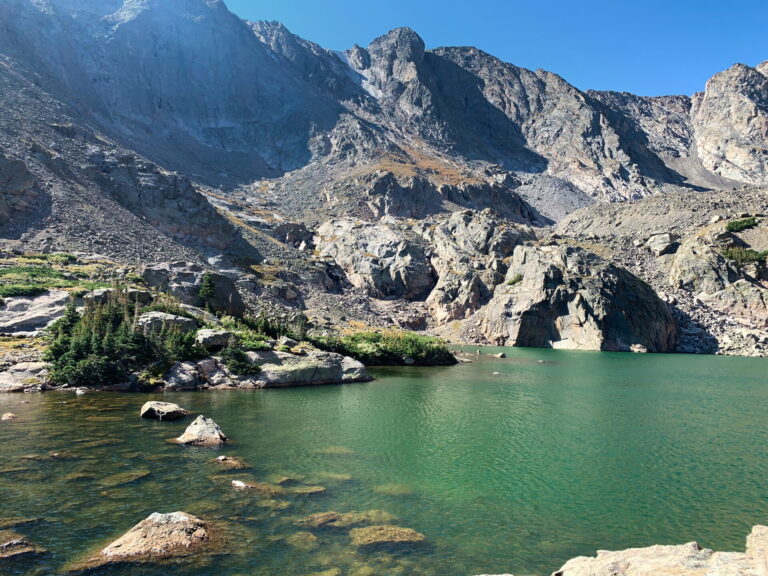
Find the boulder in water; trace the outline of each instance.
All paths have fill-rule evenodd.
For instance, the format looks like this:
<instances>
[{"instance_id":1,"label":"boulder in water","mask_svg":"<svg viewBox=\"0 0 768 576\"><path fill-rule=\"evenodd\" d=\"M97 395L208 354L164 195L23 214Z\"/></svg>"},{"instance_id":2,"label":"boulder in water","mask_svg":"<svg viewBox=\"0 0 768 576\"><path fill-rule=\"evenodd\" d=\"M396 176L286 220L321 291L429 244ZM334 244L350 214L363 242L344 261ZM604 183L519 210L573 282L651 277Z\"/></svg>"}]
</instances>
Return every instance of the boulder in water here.
<instances>
[{"instance_id":1,"label":"boulder in water","mask_svg":"<svg viewBox=\"0 0 768 576\"><path fill-rule=\"evenodd\" d=\"M218 447L226 442L227 437L220 428L213 420L202 415L200 415L192 422L181 436L175 440L181 444L199 446Z\"/></svg>"},{"instance_id":2,"label":"boulder in water","mask_svg":"<svg viewBox=\"0 0 768 576\"><path fill-rule=\"evenodd\" d=\"M197 548L209 542L210 538L207 524L201 519L184 512L175 512L167 514L154 513L102 550L95 556L75 569L88 569L114 563L131 562L149 562L189 555Z\"/></svg>"},{"instance_id":3,"label":"boulder in water","mask_svg":"<svg viewBox=\"0 0 768 576\"><path fill-rule=\"evenodd\" d=\"M188 411L174 403L152 401L144 403L140 411L140 417L150 419L164 420L168 421L177 420L189 415Z\"/></svg>"},{"instance_id":4,"label":"boulder in water","mask_svg":"<svg viewBox=\"0 0 768 576\"><path fill-rule=\"evenodd\" d=\"M4 530L0 532L0 561L14 559L21 557L44 553L44 550L33 545L23 536L11 530Z\"/></svg>"}]
</instances>

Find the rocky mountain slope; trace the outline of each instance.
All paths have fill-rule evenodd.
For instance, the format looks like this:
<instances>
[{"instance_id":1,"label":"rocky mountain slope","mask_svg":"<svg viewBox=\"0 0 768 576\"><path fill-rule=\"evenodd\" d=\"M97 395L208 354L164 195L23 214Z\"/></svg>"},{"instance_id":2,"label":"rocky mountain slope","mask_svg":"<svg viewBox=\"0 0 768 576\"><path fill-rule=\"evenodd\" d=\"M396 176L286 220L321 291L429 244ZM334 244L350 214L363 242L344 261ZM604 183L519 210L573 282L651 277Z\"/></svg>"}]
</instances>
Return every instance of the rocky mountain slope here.
<instances>
[{"instance_id":1,"label":"rocky mountain slope","mask_svg":"<svg viewBox=\"0 0 768 576\"><path fill-rule=\"evenodd\" d=\"M428 48L412 29L395 29L365 46L336 53L298 37L276 22L243 22L219 0L9 0L0 5L0 244L4 250L95 252L125 263L182 261L211 267L232 278L249 309L306 313L320 332L348 324L428 330L455 340L542 346L630 350L765 353L765 275L722 256L727 247L763 250L758 232L721 238L727 219L766 212L763 187L768 187L768 61L754 68L739 64L713 77L699 95L646 98L625 93L582 91L552 72L524 70L471 47ZM647 243L653 232L672 234L679 246L656 256ZM719 280L703 289L699 284L713 270ZM706 251L707 273L697 265Z\"/></svg>"}]
</instances>

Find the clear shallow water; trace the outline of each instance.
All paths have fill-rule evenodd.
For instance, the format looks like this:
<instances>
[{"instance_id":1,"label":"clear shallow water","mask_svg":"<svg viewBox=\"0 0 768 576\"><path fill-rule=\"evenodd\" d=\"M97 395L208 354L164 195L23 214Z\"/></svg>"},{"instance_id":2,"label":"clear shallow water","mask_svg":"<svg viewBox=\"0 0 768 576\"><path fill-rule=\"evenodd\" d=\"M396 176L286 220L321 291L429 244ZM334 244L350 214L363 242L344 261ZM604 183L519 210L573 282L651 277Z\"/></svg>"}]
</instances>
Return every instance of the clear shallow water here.
<instances>
[{"instance_id":1,"label":"clear shallow water","mask_svg":"<svg viewBox=\"0 0 768 576\"><path fill-rule=\"evenodd\" d=\"M616 354L507 349L509 360L483 358L473 364L431 369L378 369L376 383L269 391L173 394L164 398L214 418L234 441L222 450L190 449L167 443L190 422L164 423L139 420L138 409L150 396L93 394L82 397L54 394L0 397L0 412L14 411L20 419L0 424L0 518L41 517L45 521L16 528L51 553L32 565L4 568L14 574L59 574L65 564L97 550L154 511L183 510L207 518L226 541L229 554L165 567L166 575L307 575L338 567L341 575L385 574L463 576L485 573L550 574L571 557L606 549L695 540L718 549L741 549L751 525L768 522L768 361L761 359ZM296 520L312 512L382 509L397 516L397 524L424 532L431 545L397 554L355 552L346 531L315 531L315 544L290 539L303 529ZM277 496L277 503L231 489L231 479L270 481L276 474L297 477L328 488L323 496ZM253 466L247 471L224 472L212 459L220 453L240 457ZM105 569L110 575L156 575L157 567ZM126 485L117 473L142 471L149 475Z\"/></svg>"}]
</instances>

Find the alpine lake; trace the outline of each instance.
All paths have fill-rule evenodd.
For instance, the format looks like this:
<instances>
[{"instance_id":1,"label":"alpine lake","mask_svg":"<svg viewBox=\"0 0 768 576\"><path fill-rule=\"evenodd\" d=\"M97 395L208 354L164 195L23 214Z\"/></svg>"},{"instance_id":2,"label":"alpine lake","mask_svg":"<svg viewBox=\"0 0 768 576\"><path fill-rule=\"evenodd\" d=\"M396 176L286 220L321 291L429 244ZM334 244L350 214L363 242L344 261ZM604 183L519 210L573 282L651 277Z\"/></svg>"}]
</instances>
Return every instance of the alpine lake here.
<instances>
[{"instance_id":1,"label":"alpine lake","mask_svg":"<svg viewBox=\"0 0 768 576\"><path fill-rule=\"evenodd\" d=\"M181 510L204 518L216 535L216 544L188 558L159 565L108 565L92 574L188 576L365 576L380 575L471 576L477 574L548 575L574 556L594 554L598 550L695 541L718 550L742 550L751 525L768 522L768 359L484 348L474 362L446 368L374 368L372 383L257 391L207 392L149 395L107 393L6 395L0 398L0 411L18 414L17 420L0 423L0 528L10 526L48 553L0 567L2 575L63 575L71 564L93 554L152 513ZM364 550L353 547L348 528L307 528L300 519L325 511L363 512L424 534L427 543L403 548ZM214 419L231 439L221 450L183 447L171 442L193 419L165 422L139 419L139 407L150 399L169 401ZM284 493L269 496L233 489L232 480L284 483ZM215 458L222 454L242 459L250 467L227 471ZM323 486L323 493L303 493L306 486ZM507 360L490 356L503 350Z\"/></svg>"}]
</instances>

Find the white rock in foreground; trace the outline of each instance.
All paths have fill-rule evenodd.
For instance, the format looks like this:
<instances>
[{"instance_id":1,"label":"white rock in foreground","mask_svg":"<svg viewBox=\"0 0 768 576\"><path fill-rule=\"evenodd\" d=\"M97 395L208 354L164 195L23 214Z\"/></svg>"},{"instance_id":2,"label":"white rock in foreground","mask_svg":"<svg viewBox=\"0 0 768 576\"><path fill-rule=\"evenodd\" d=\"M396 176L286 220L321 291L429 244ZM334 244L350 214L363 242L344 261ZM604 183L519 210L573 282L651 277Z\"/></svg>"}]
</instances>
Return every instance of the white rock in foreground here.
<instances>
[{"instance_id":1,"label":"white rock in foreground","mask_svg":"<svg viewBox=\"0 0 768 576\"><path fill-rule=\"evenodd\" d=\"M94 568L112 563L127 562L148 562L189 555L196 548L208 542L210 537L206 523L201 519L184 512L174 512L169 514L154 513L103 549L97 555L75 568L79 570Z\"/></svg>"},{"instance_id":2,"label":"white rock in foreground","mask_svg":"<svg viewBox=\"0 0 768 576\"><path fill-rule=\"evenodd\" d=\"M675 546L655 546L617 551L598 551L596 557L578 557L569 561L552 576L657 576L661 575L688 576L768 576L768 526L755 526L747 539L747 548L745 553L733 552L714 552L708 549L702 549L696 542Z\"/></svg>"}]
</instances>

